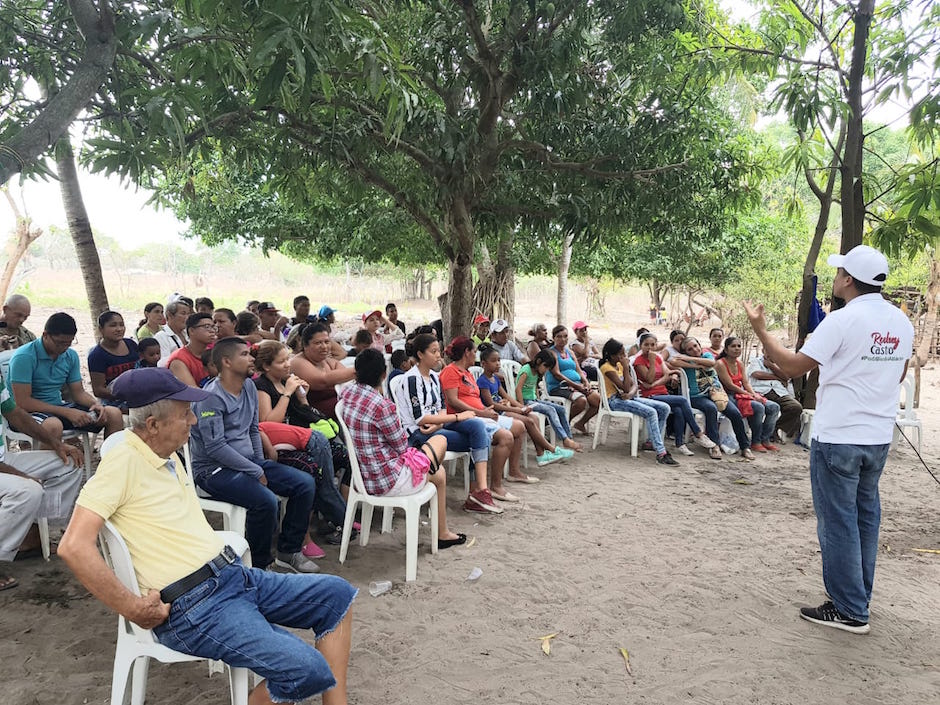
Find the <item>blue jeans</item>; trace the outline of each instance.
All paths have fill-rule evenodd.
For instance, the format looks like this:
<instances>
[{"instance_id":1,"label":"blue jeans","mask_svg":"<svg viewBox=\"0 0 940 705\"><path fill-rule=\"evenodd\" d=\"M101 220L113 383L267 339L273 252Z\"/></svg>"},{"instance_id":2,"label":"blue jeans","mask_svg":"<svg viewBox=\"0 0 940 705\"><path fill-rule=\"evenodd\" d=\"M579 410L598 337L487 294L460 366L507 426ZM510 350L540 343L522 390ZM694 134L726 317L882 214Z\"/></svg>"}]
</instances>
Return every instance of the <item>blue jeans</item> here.
<instances>
[{"instance_id":1,"label":"blue jeans","mask_svg":"<svg viewBox=\"0 0 940 705\"><path fill-rule=\"evenodd\" d=\"M813 499L817 520L817 533L821 550L824 586L840 613L858 621L867 622L876 561L881 510L878 483L885 464L890 444L861 445L822 443L813 439L811 445L810 468Z\"/></svg>"},{"instance_id":2,"label":"blue jeans","mask_svg":"<svg viewBox=\"0 0 940 705\"><path fill-rule=\"evenodd\" d=\"M473 463L488 461L491 439L482 420L478 418L453 423L448 423L441 429L430 435L441 435L447 439L447 450L457 452L469 452ZM431 437L417 430L410 435L409 440L410 446L419 447Z\"/></svg>"},{"instance_id":3,"label":"blue jeans","mask_svg":"<svg viewBox=\"0 0 940 705\"><path fill-rule=\"evenodd\" d=\"M637 398L628 400L620 398L616 393L609 398L610 408L615 411L624 411L641 416L646 424L649 438L657 454L661 455L666 452L663 440L662 430L665 426L666 421L670 412L670 407L667 403L651 399L643 399Z\"/></svg>"},{"instance_id":4,"label":"blue jeans","mask_svg":"<svg viewBox=\"0 0 940 705\"><path fill-rule=\"evenodd\" d=\"M258 463L267 478L267 486L262 485L259 480L246 473L223 468L196 478L196 482L214 498L247 508L246 537L250 547L253 565L263 569L272 562L271 547L274 532L277 527L279 503L278 495L287 498L286 510L277 543L278 553L295 553L301 550L303 539L308 528L310 515L316 494L316 482L310 475L294 468L269 460L264 460Z\"/></svg>"},{"instance_id":5,"label":"blue jeans","mask_svg":"<svg viewBox=\"0 0 940 705\"><path fill-rule=\"evenodd\" d=\"M715 444L720 444L720 437L717 405L711 399L703 395L691 397L690 402L693 408L703 412L706 422L706 434ZM728 405L722 413L731 423L737 442L742 450L750 447L750 441L747 434L746 426L738 408L729 400Z\"/></svg>"},{"instance_id":6,"label":"blue jeans","mask_svg":"<svg viewBox=\"0 0 940 705\"><path fill-rule=\"evenodd\" d=\"M750 427L752 444L759 443L770 443L780 415L780 405L768 399L766 402L751 400L751 405L754 412L752 416L747 419Z\"/></svg>"},{"instance_id":7,"label":"blue jeans","mask_svg":"<svg viewBox=\"0 0 940 705\"><path fill-rule=\"evenodd\" d=\"M530 400L525 403L532 407L535 412L544 415L547 419L555 434L557 442L562 442L572 437L569 422L563 405L554 402L546 401Z\"/></svg>"},{"instance_id":8,"label":"blue jeans","mask_svg":"<svg viewBox=\"0 0 940 705\"><path fill-rule=\"evenodd\" d=\"M697 437L701 430L695 419L689 400L682 396L678 395L654 395L651 399L665 403L670 407L673 417L673 430L675 438L676 448L685 444L685 430L687 425Z\"/></svg>"},{"instance_id":9,"label":"blue jeans","mask_svg":"<svg viewBox=\"0 0 940 705\"><path fill-rule=\"evenodd\" d=\"M161 644L187 654L223 661L231 666L248 668L266 679L269 693L276 702L298 702L334 687L336 682L327 662L317 649L282 627L311 629L318 640L335 630L350 608L358 590L340 577L328 575L280 574L243 566L239 561L221 569L173 602L168 619L151 630Z\"/></svg>"}]
</instances>

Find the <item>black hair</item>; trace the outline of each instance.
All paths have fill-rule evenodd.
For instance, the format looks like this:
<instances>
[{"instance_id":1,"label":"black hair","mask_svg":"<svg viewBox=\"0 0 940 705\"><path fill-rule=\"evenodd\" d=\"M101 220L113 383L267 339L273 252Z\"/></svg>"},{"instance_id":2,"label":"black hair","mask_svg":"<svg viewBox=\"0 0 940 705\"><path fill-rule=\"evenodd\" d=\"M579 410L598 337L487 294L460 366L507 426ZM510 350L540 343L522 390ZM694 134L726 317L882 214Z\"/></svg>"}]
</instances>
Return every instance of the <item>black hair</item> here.
<instances>
[{"instance_id":1,"label":"black hair","mask_svg":"<svg viewBox=\"0 0 940 705\"><path fill-rule=\"evenodd\" d=\"M439 341L433 334L428 333L415 336L411 343L411 349L408 354L416 359L418 359L419 354L424 352L434 343Z\"/></svg>"},{"instance_id":2,"label":"black hair","mask_svg":"<svg viewBox=\"0 0 940 705\"><path fill-rule=\"evenodd\" d=\"M409 356L406 350L399 349L391 352L390 363L393 369L400 369Z\"/></svg>"},{"instance_id":3,"label":"black hair","mask_svg":"<svg viewBox=\"0 0 940 705\"><path fill-rule=\"evenodd\" d=\"M70 335L74 336L77 332L77 326L74 318L68 314L63 312L58 312L51 315L47 320L44 327L44 332L52 336L63 335Z\"/></svg>"},{"instance_id":4,"label":"black hair","mask_svg":"<svg viewBox=\"0 0 940 705\"><path fill-rule=\"evenodd\" d=\"M554 355L549 349L544 349L539 351L533 359L530 365L530 369L535 370L533 366L537 366L538 364L542 364L546 366L550 369L555 365L556 360Z\"/></svg>"},{"instance_id":5,"label":"black hair","mask_svg":"<svg viewBox=\"0 0 940 705\"><path fill-rule=\"evenodd\" d=\"M621 352L624 348L624 344L616 339L610 338L604 345L602 349L602 355L601 359L602 363L611 363L613 357Z\"/></svg>"},{"instance_id":6,"label":"black hair","mask_svg":"<svg viewBox=\"0 0 940 705\"><path fill-rule=\"evenodd\" d=\"M874 293L881 293L882 291L883 285L875 285L857 280L853 277L853 285L859 296Z\"/></svg>"},{"instance_id":7,"label":"black hair","mask_svg":"<svg viewBox=\"0 0 940 705\"><path fill-rule=\"evenodd\" d=\"M227 308L222 307L214 309L214 314L222 313L224 315L233 323L237 322L237 317L233 310Z\"/></svg>"},{"instance_id":8,"label":"black hair","mask_svg":"<svg viewBox=\"0 0 940 705\"><path fill-rule=\"evenodd\" d=\"M723 329L718 327L714 328L712 328L709 332L709 337L710 339L711 335L717 331L723 334Z\"/></svg>"},{"instance_id":9,"label":"black hair","mask_svg":"<svg viewBox=\"0 0 940 705\"><path fill-rule=\"evenodd\" d=\"M187 331L198 326L202 320L207 319L211 321L212 319L212 315L204 312L202 313L193 313L188 316L186 322L186 329Z\"/></svg>"},{"instance_id":10,"label":"black hair","mask_svg":"<svg viewBox=\"0 0 940 705\"><path fill-rule=\"evenodd\" d=\"M255 331L260 325L260 318L255 314L248 310L237 313L235 325L235 333L238 335L248 335Z\"/></svg>"},{"instance_id":11,"label":"black hair","mask_svg":"<svg viewBox=\"0 0 940 705\"><path fill-rule=\"evenodd\" d=\"M241 346L248 346L247 342L239 337L232 336L225 338L216 342L212 349L212 362L219 371L222 371L222 360L232 358Z\"/></svg>"},{"instance_id":12,"label":"black hair","mask_svg":"<svg viewBox=\"0 0 940 705\"><path fill-rule=\"evenodd\" d=\"M374 348L367 348L361 352L356 356L354 365L357 382L374 388L378 388L381 382L383 376L386 372L386 366L384 355Z\"/></svg>"},{"instance_id":13,"label":"black hair","mask_svg":"<svg viewBox=\"0 0 940 705\"><path fill-rule=\"evenodd\" d=\"M146 315L148 315L157 307L163 308L163 304L156 302L150 302L144 306L145 318L140 320L138 324L138 328L142 326L147 322Z\"/></svg>"},{"instance_id":14,"label":"black hair","mask_svg":"<svg viewBox=\"0 0 940 705\"><path fill-rule=\"evenodd\" d=\"M200 297L195 300L195 307L206 306L209 308L214 310L214 304L212 300L207 297Z\"/></svg>"},{"instance_id":15,"label":"black hair","mask_svg":"<svg viewBox=\"0 0 940 705\"><path fill-rule=\"evenodd\" d=\"M292 307L296 309L299 303L305 302L309 303L310 301L308 296L304 295L295 296L292 302Z\"/></svg>"},{"instance_id":16,"label":"black hair","mask_svg":"<svg viewBox=\"0 0 940 705\"><path fill-rule=\"evenodd\" d=\"M422 325L417 327L413 330L412 337L419 335L426 334L435 334L435 328L430 325Z\"/></svg>"},{"instance_id":17,"label":"black hair","mask_svg":"<svg viewBox=\"0 0 940 705\"><path fill-rule=\"evenodd\" d=\"M649 332L644 332L638 337L637 342L637 347L641 346L644 341L648 338L653 338L654 340L658 340L654 334Z\"/></svg>"},{"instance_id":18,"label":"black hair","mask_svg":"<svg viewBox=\"0 0 940 705\"><path fill-rule=\"evenodd\" d=\"M482 343L478 349L480 362L486 359L493 353L500 354L493 345L489 343Z\"/></svg>"},{"instance_id":19,"label":"black hair","mask_svg":"<svg viewBox=\"0 0 940 705\"><path fill-rule=\"evenodd\" d=\"M373 336L367 329L360 329L355 334L353 338L353 345L366 345L371 346L373 342Z\"/></svg>"},{"instance_id":20,"label":"black hair","mask_svg":"<svg viewBox=\"0 0 940 705\"><path fill-rule=\"evenodd\" d=\"M740 339L736 336L731 335L727 337L724 341L722 349L717 357L718 361L727 357L727 349L732 342Z\"/></svg>"},{"instance_id":21,"label":"black hair","mask_svg":"<svg viewBox=\"0 0 940 705\"><path fill-rule=\"evenodd\" d=\"M321 332L329 334L329 330L326 325L319 322L318 322L304 324L301 334L300 333L302 347L306 348L309 343L316 334Z\"/></svg>"},{"instance_id":22,"label":"black hair","mask_svg":"<svg viewBox=\"0 0 940 705\"><path fill-rule=\"evenodd\" d=\"M645 333L649 333L649 329L645 328L646 327L642 327L637 329L636 333L636 337L638 338Z\"/></svg>"},{"instance_id":23,"label":"black hair","mask_svg":"<svg viewBox=\"0 0 940 705\"><path fill-rule=\"evenodd\" d=\"M159 341L152 337L146 337L138 342L138 353L144 352L147 348L154 347L159 347Z\"/></svg>"},{"instance_id":24,"label":"black hair","mask_svg":"<svg viewBox=\"0 0 940 705\"><path fill-rule=\"evenodd\" d=\"M675 338L681 335L683 336L687 335L683 331L675 329L670 332L669 337L670 343L674 342Z\"/></svg>"},{"instance_id":25,"label":"black hair","mask_svg":"<svg viewBox=\"0 0 940 705\"><path fill-rule=\"evenodd\" d=\"M108 323L116 317L123 319L123 318L119 312L108 310L100 314L97 318L97 324L99 329L101 329Z\"/></svg>"},{"instance_id":26,"label":"black hair","mask_svg":"<svg viewBox=\"0 0 940 705\"><path fill-rule=\"evenodd\" d=\"M552 329L551 336L553 338L563 331L567 331L567 327L563 325L557 325Z\"/></svg>"},{"instance_id":27,"label":"black hair","mask_svg":"<svg viewBox=\"0 0 940 705\"><path fill-rule=\"evenodd\" d=\"M390 308L396 308L397 310L397 306L394 302L390 302L386 304L385 309L386 314Z\"/></svg>"}]
</instances>

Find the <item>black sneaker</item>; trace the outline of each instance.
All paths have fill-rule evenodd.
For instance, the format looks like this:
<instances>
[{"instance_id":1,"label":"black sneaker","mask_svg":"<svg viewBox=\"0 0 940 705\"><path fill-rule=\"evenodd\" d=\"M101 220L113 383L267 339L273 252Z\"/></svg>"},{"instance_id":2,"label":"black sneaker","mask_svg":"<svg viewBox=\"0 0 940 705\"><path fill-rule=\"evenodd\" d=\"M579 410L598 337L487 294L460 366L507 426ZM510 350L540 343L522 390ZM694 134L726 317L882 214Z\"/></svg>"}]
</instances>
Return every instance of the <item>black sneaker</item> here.
<instances>
[{"instance_id":1,"label":"black sneaker","mask_svg":"<svg viewBox=\"0 0 940 705\"><path fill-rule=\"evenodd\" d=\"M651 441L647 440L643 444L641 448L644 451L653 451L655 450L653 445Z\"/></svg>"},{"instance_id":2,"label":"black sneaker","mask_svg":"<svg viewBox=\"0 0 940 705\"><path fill-rule=\"evenodd\" d=\"M668 451L663 454L656 457L657 463L667 465L676 466L680 464L672 457Z\"/></svg>"},{"instance_id":3,"label":"black sneaker","mask_svg":"<svg viewBox=\"0 0 940 705\"><path fill-rule=\"evenodd\" d=\"M833 602L829 601L816 608L805 607L800 609L800 616L804 619L825 626L832 627L857 634L867 634L870 630L869 623L852 619L841 614L835 607Z\"/></svg>"}]
</instances>

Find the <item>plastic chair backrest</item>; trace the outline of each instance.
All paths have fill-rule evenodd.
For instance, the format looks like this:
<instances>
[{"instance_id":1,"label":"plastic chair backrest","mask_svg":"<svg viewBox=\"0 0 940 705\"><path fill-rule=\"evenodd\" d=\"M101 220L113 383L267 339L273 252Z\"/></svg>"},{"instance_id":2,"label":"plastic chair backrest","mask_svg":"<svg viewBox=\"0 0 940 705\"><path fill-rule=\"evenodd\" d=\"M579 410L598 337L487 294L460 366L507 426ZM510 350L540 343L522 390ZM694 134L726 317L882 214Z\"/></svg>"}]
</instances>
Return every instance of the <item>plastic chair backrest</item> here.
<instances>
[{"instance_id":1,"label":"plastic chair backrest","mask_svg":"<svg viewBox=\"0 0 940 705\"><path fill-rule=\"evenodd\" d=\"M117 432L111 435L103 441L100 450L100 457L103 458L111 450L121 443L125 442L126 434L130 432L126 429Z\"/></svg>"},{"instance_id":2,"label":"plastic chair backrest","mask_svg":"<svg viewBox=\"0 0 940 705\"><path fill-rule=\"evenodd\" d=\"M140 595L139 586L133 566L129 550L123 538L110 521L105 521L99 533L101 547L106 562L123 585L135 595ZM141 627L126 619L121 620L125 627L134 633L138 640L156 642L150 630Z\"/></svg>"},{"instance_id":3,"label":"plastic chair backrest","mask_svg":"<svg viewBox=\"0 0 940 705\"><path fill-rule=\"evenodd\" d=\"M899 408L904 419L916 419L916 412L914 406L915 384L913 375L908 374L901 383L901 392L899 404Z\"/></svg>"},{"instance_id":4,"label":"plastic chair backrest","mask_svg":"<svg viewBox=\"0 0 940 705\"><path fill-rule=\"evenodd\" d=\"M482 375L483 371L482 367L477 365L469 366L468 370L472 376L476 379L481 375Z\"/></svg>"},{"instance_id":5,"label":"plastic chair backrest","mask_svg":"<svg viewBox=\"0 0 940 705\"><path fill-rule=\"evenodd\" d=\"M500 362L500 369L506 389L509 395L515 398L515 390L518 374L521 369L521 364L513 360L502 359Z\"/></svg>"},{"instance_id":6,"label":"plastic chair backrest","mask_svg":"<svg viewBox=\"0 0 940 705\"><path fill-rule=\"evenodd\" d=\"M340 400L335 407L335 411L347 450L350 462L351 474L353 485L353 489L358 493L364 495L369 495L365 488L352 436L343 418L344 404Z\"/></svg>"},{"instance_id":7,"label":"plastic chair backrest","mask_svg":"<svg viewBox=\"0 0 940 705\"><path fill-rule=\"evenodd\" d=\"M12 392L9 380L9 373L10 361L16 350L6 350L1 352L0 353L0 378L2 378L3 384Z\"/></svg>"}]
</instances>

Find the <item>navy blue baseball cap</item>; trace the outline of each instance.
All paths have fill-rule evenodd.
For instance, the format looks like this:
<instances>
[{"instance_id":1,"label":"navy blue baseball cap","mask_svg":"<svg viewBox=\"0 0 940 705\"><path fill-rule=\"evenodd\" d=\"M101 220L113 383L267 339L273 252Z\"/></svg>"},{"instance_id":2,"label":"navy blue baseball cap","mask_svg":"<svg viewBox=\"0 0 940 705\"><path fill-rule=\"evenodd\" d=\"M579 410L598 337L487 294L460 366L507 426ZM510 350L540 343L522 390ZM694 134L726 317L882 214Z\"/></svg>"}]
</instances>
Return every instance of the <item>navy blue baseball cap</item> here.
<instances>
[{"instance_id":1,"label":"navy blue baseball cap","mask_svg":"<svg viewBox=\"0 0 940 705\"><path fill-rule=\"evenodd\" d=\"M112 395L127 403L128 408L140 408L164 399L192 402L202 401L210 395L202 389L189 386L176 378L170 370L163 368L140 368L126 371L117 377L111 385Z\"/></svg>"}]
</instances>

